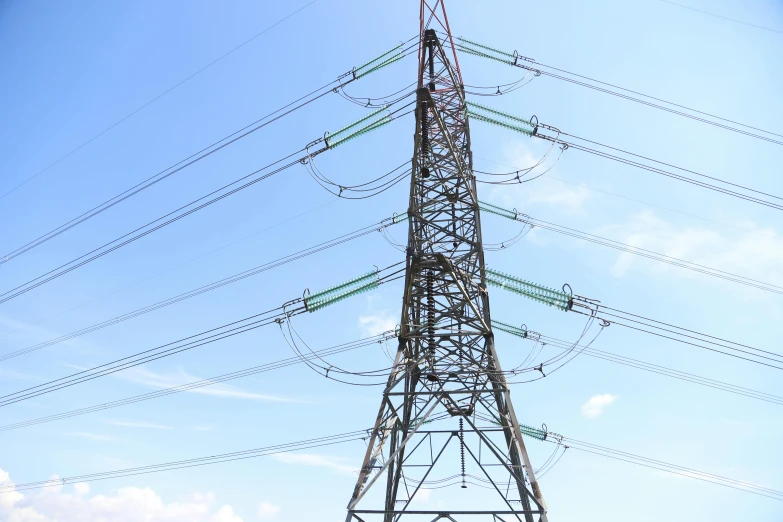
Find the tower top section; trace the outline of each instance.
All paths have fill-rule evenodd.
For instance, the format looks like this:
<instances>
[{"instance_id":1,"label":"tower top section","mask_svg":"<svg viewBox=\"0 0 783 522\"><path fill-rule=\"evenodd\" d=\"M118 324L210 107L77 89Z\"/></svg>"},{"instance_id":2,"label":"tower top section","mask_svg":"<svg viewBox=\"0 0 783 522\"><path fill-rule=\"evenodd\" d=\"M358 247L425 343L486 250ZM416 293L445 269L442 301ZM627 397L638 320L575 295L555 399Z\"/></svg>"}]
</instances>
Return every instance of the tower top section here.
<instances>
[{"instance_id":1,"label":"tower top section","mask_svg":"<svg viewBox=\"0 0 783 522\"><path fill-rule=\"evenodd\" d=\"M427 33L429 31L434 31L444 46L450 48L453 60L452 64L458 78L459 84L463 84L461 73L456 53L456 49L450 29L449 23L445 7L444 0L421 0L420 9L420 37L418 53L419 63L419 88L424 86L423 78L425 73L424 69Z\"/></svg>"}]
</instances>

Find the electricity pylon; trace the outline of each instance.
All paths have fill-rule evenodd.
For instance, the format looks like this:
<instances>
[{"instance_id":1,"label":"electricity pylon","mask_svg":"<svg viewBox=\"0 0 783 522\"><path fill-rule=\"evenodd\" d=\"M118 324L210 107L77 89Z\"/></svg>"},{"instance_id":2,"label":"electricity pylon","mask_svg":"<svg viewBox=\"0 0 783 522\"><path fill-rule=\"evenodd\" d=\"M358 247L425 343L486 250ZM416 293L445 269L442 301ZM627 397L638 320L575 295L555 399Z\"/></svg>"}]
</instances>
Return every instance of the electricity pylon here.
<instances>
[{"instance_id":1,"label":"electricity pylon","mask_svg":"<svg viewBox=\"0 0 783 522\"><path fill-rule=\"evenodd\" d=\"M510 399L510 393L495 350L485 278L478 198L472 167L469 127L465 111L464 87L442 0L421 1L415 145L408 212L409 224L405 285L398 349L357 482L348 506L347 522L414 520L473 520L546 522L545 504L534 475Z\"/></svg>"}]
</instances>

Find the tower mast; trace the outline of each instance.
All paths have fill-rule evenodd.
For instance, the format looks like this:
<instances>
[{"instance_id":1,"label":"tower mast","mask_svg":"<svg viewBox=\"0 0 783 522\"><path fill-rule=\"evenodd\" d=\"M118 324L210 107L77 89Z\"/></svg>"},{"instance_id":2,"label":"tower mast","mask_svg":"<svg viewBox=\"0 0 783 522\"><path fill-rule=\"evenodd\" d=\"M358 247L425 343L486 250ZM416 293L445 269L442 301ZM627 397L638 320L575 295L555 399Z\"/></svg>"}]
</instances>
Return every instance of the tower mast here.
<instances>
[{"instance_id":1,"label":"tower mast","mask_svg":"<svg viewBox=\"0 0 783 522\"><path fill-rule=\"evenodd\" d=\"M443 0L421 0L416 127L408 212L409 224L405 282L398 349L356 485L348 505L346 522L464 520L547 522L546 507L526 451L505 378L495 350L485 278L479 208L470 147L469 123L465 113L464 86ZM430 492L433 485L447 507L427 505L424 493Z\"/></svg>"}]
</instances>

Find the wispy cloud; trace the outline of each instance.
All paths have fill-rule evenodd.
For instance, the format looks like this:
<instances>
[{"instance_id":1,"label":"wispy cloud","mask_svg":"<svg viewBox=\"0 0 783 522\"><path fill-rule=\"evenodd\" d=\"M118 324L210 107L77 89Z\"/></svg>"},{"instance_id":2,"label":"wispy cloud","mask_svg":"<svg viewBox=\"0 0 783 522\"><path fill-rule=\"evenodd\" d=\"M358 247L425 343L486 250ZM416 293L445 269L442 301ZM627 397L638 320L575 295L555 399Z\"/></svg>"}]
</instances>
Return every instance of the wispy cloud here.
<instances>
[{"instance_id":1,"label":"wispy cloud","mask_svg":"<svg viewBox=\"0 0 783 522\"><path fill-rule=\"evenodd\" d=\"M0 339L8 339L3 343L20 343L15 349L21 349L34 344L56 338L66 333L58 330L53 330L41 325L45 320L39 322L39 324L21 322L6 316L0 315L0 326L8 326L10 330L0 335ZM61 342L63 344L85 350L94 351L99 348L88 339L77 337ZM15 350L7 350L10 352Z\"/></svg>"},{"instance_id":2,"label":"wispy cloud","mask_svg":"<svg viewBox=\"0 0 783 522\"><path fill-rule=\"evenodd\" d=\"M2 336L10 335L14 330L19 329L26 328L30 326L28 323L25 323L4 315L0 314L0 326L7 327L13 331L6 333L2 334Z\"/></svg>"},{"instance_id":3,"label":"wispy cloud","mask_svg":"<svg viewBox=\"0 0 783 522\"><path fill-rule=\"evenodd\" d=\"M85 438L96 441L111 441L115 439L105 435L97 434L89 432L70 432L65 435L76 437Z\"/></svg>"},{"instance_id":4,"label":"wispy cloud","mask_svg":"<svg viewBox=\"0 0 783 522\"><path fill-rule=\"evenodd\" d=\"M337 461L332 457L318 454L296 453L281 453L273 455L276 460L289 464L329 468L339 473L344 474L355 475L356 471L355 467L346 465Z\"/></svg>"},{"instance_id":5,"label":"wispy cloud","mask_svg":"<svg viewBox=\"0 0 783 522\"><path fill-rule=\"evenodd\" d=\"M44 379L42 377L27 373L17 371L6 368L0 367L0 376L2 376L4 380L16 379L21 380L30 380L39 381Z\"/></svg>"},{"instance_id":6,"label":"wispy cloud","mask_svg":"<svg viewBox=\"0 0 783 522\"><path fill-rule=\"evenodd\" d=\"M585 187L565 183L548 175L557 171L556 167L545 173L541 178L534 182L517 185L512 184L493 190L490 197L507 206L518 208L523 212L529 212L529 207L537 205L544 205L548 208L555 206L573 212L581 212L584 208L585 204L592 196L591 191ZM487 161L488 165L493 164L492 172L512 172L518 169L522 171L539 163L546 153L547 147L532 148L523 142L516 142L510 146L506 148L501 161ZM548 159L527 174L520 172L520 180L533 178L542 174L553 165L559 151L555 148Z\"/></svg>"},{"instance_id":7,"label":"wispy cloud","mask_svg":"<svg viewBox=\"0 0 783 522\"><path fill-rule=\"evenodd\" d=\"M146 422L122 421L105 421L111 425L124 427L137 428L148 429L169 430L173 430L174 428L170 426Z\"/></svg>"},{"instance_id":8,"label":"wispy cloud","mask_svg":"<svg viewBox=\"0 0 783 522\"><path fill-rule=\"evenodd\" d=\"M397 323L387 311L384 311L377 314L374 314L358 317L358 325L365 335L374 336L394 329Z\"/></svg>"},{"instance_id":9,"label":"wispy cloud","mask_svg":"<svg viewBox=\"0 0 783 522\"><path fill-rule=\"evenodd\" d=\"M730 237L712 229L701 227L681 227L659 218L653 211L643 211L620 224L603 228L598 233L637 247L648 249L670 256L705 265L716 269L734 272L749 277L761 278L773 284L783 284L783 273L780 269L783 263L783 236L771 227L761 227L753 223L743 223L743 227L752 231L739 233ZM623 277L640 261L639 257L629 253L621 253L612 267L612 274L616 277ZM687 277L692 276L691 272L675 268L666 264L658 263L650 266L653 271Z\"/></svg>"},{"instance_id":10,"label":"wispy cloud","mask_svg":"<svg viewBox=\"0 0 783 522\"><path fill-rule=\"evenodd\" d=\"M580 186L570 186L556 179L551 178L534 190L528 190L528 204L537 204L541 203L546 204L565 207L574 210L582 210L586 201L590 198L591 194L587 188Z\"/></svg>"},{"instance_id":11,"label":"wispy cloud","mask_svg":"<svg viewBox=\"0 0 783 522\"><path fill-rule=\"evenodd\" d=\"M81 366L69 363L63 363L63 366L73 369L81 371L84 371L90 369L87 367Z\"/></svg>"},{"instance_id":12,"label":"wispy cloud","mask_svg":"<svg viewBox=\"0 0 783 522\"><path fill-rule=\"evenodd\" d=\"M588 418L593 419L601 415L607 407L613 403L618 397L610 394L604 394L600 395L596 395L590 398L581 408L582 415Z\"/></svg>"},{"instance_id":13,"label":"wispy cloud","mask_svg":"<svg viewBox=\"0 0 783 522\"><path fill-rule=\"evenodd\" d=\"M412 502L417 503L426 503L430 500L432 491L431 489L419 489L413 497Z\"/></svg>"},{"instance_id":14,"label":"wispy cloud","mask_svg":"<svg viewBox=\"0 0 783 522\"><path fill-rule=\"evenodd\" d=\"M226 505L222 507L210 518L210 522L243 522L242 518L236 514L231 506Z\"/></svg>"},{"instance_id":15,"label":"wispy cloud","mask_svg":"<svg viewBox=\"0 0 783 522\"><path fill-rule=\"evenodd\" d=\"M15 337L18 339L27 339L39 337L45 337L52 336L52 332L42 327L37 326L33 324L20 321L4 315L0 315L0 326L7 327L9 330L0 335L0 338L6 338Z\"/></svg>"},{"instance_id":16,"label":"wispy cloud","mask_svg":"<svg viewBox=\"0 0 783 522\"><path fill-rule=\"evenodd\" d=\"M264 519L273 517L279 513L281 508L266 501L264 501L259 505L258 512L258 517Z\"/></svg>"},{"instance_id":17,"label":"wispy cloud","mask_svg":"<svg viewBox=\"0 0 783 522\"><path fill-rule=\"evenodd\" d=\"M128 372L123 372L122 377L136 383L159 389L175 387L201 380L203 379L190 374L180 367L173 373L166 374L153 372L143 367L137 367ZM300 400L282 396L244 391L236 387L224 384L214 384L188 390L187 393L195 393L220 397L262 401L292 403L306 403L307 401Z\"/></svg>"}]
</instances>

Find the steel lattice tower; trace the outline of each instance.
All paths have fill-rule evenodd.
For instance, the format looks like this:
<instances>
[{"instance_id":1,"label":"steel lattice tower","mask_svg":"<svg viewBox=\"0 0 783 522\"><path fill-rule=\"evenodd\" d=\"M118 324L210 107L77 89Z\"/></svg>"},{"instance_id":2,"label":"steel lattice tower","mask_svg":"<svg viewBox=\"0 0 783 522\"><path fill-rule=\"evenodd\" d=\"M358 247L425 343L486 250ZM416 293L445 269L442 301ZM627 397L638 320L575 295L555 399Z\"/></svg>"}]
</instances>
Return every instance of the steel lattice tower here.
<instances>
[{"instance_id":1,"label":"steel lattice tower","mask_svg":"<svg viewBox=\"0 0 783 522\"><path fill-rule=\"evenodd\" d=\"M464 87L442 0L421 1L415 144L410 192L407 264L398 350L357 482L348 506L347 522L414 520L473 520L546 522L545 505L531 466L511 402L509 390L495 350L485 278L479 209L470 148L469 124L465 112ZM447 508L420 501L423 491L451 484Z\"/></svg>"}]
</instances>

